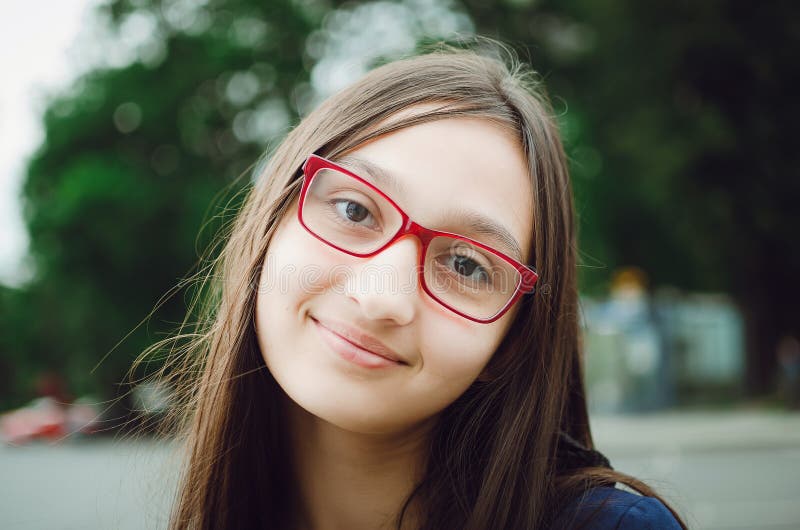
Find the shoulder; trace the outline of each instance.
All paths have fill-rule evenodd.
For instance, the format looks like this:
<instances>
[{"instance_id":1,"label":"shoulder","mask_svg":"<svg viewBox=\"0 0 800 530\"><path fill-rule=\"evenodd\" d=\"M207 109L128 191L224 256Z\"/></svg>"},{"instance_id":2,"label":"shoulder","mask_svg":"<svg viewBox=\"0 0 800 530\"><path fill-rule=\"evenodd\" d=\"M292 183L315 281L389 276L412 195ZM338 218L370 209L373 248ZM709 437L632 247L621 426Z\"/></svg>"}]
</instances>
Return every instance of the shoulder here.
<instances>
[{"instance_id":1,"label":"shoulder","mask_svg":"<svg viewBox=\"0 0 800 530\"><path fill-rule=\"evenodd\" d=\"M587 530L632 530L637 529L680 530L681 526L665 505L655 498L640 495L611 487L599 487L588 490L585 495L567 505L558 518L554 527L555 529L580 528Z\"/></svg>"}]
</instances>

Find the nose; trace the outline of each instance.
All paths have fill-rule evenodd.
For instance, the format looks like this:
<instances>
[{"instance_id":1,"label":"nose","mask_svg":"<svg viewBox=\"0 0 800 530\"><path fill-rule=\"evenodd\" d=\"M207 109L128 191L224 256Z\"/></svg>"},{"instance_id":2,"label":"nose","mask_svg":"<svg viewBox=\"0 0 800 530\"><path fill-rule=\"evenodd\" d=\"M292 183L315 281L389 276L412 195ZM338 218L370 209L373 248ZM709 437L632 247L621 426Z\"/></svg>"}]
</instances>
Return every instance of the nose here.
<instances>
[{"instance_id":1,"label":"nose","mask_svg":"<svg viewBox=\"0 0 800 530\"><path fill-rule=\"evenodd\" d=\"M365 317L377 320L393 320L399 325L409 324L416 315L419 296L419 259L421 248L419 240L415 236L409 235L399 239L377 254L364 260L355 274L350 276L347 287L348 295L357 301Z\"/></svg>"}]
</instances>

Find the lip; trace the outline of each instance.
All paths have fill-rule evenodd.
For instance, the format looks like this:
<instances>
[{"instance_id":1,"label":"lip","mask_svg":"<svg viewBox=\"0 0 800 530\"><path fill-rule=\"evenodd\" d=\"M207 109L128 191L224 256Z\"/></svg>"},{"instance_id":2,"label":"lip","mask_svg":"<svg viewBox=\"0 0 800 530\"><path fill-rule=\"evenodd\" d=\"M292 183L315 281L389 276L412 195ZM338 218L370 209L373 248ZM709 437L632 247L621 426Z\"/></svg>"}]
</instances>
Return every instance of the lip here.
<instances>
[{"instance_id":1,"label":"lip","mask_svg":"<svg viewBox=\"0 0 800 530\"><path fill-rule=\"evenodd\" d=\"M377 339L357 329L343 323L328 320L322 321L312 316L311 318L314 322L324 341L338 354L346 360L367 368L374 368L403 365L407 364L397 353Z\"/></svg>"}]
</instances>

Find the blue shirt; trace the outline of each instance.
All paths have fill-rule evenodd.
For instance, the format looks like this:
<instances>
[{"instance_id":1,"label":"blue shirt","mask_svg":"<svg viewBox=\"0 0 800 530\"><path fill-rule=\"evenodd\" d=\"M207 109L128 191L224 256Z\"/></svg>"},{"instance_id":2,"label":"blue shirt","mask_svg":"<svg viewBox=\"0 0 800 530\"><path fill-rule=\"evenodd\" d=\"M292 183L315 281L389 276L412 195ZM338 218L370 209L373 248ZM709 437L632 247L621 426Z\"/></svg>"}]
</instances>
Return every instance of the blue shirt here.
<instances>
[{"instance_id":1,"label":"blue shirt","mask_svg":"<svg viewBox=\"0 0 800 530\"><path fill-rule=\"evenodd\" d=\"M665 505L655 498L647 497L610 487L597 487L589 490L583 497L572 502L562 513L553 526L554 529L611 530L680 530L681 526Z\"/></svg>"}]
</instances>

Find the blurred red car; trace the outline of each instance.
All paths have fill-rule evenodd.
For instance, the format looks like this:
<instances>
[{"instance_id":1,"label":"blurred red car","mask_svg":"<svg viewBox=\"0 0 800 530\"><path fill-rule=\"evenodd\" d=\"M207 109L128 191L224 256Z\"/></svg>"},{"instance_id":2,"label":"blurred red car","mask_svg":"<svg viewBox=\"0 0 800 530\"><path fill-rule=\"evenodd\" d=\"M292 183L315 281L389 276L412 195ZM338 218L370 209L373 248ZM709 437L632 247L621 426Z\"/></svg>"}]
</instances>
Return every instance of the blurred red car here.
<instances>
[{"instance_id":1,"label":"blurred red car","mask_svg":"<svg viewBox=\"0 0 800 530\"><path fill-rule=\"evenodd\" d=\"M20 444L37 439L55 441L67 435L76 433L91 434L97 430L99 419L99 412L96 405L86 402L77 401L71 404L59 402L50 397L42 397L36 399L26 406L4 414L0 416L0 440L12 444Z\"/></svg>"}]
</instances>

